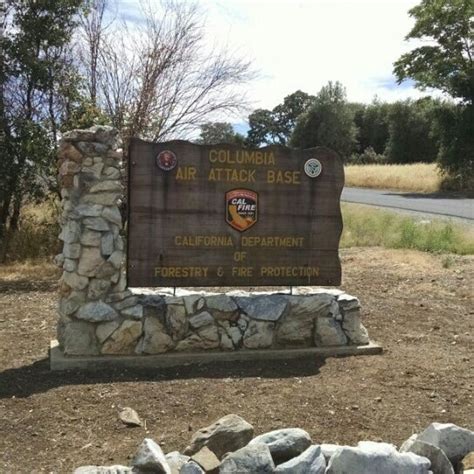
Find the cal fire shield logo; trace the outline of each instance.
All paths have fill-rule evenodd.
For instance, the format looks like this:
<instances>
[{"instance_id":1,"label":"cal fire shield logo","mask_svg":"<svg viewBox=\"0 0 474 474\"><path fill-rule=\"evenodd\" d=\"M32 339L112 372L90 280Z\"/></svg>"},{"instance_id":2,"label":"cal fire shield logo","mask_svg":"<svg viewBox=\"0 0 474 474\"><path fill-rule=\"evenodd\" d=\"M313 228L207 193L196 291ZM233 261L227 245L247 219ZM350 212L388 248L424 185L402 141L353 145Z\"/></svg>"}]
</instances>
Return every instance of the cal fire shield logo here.
<instances>
[{"instance_id":1,"label":"cal fire shield logo","mask_svg":"<svg viewBox=\"0 0 474 474\"><path fill-rule=\"evenodd\" d=\"M258 194L253 191L245 189L234 189L226 193L225 202L226 200L226 222L235 229L241 232L245 231L257 222L258 214Z\"/></svg>"}]
</instances>

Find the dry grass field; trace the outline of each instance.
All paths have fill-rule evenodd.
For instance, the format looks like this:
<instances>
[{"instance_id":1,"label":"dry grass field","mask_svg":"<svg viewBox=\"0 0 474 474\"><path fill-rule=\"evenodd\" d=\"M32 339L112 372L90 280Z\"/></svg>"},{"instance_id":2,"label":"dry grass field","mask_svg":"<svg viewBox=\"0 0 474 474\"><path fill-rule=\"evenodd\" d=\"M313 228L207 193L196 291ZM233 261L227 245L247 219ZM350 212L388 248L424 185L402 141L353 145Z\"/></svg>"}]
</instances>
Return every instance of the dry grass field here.
<instances>
[{"instance_id":1,"label":"dry grass field","mask_svg":"<svg viewBox=\"0 0 474 474\"><path fill-rule=\"evenodd\" d=\"M416 164L396 165L345 165L345 185L347 186L410 191L427 193L439 191L441 186L442 178L435 164L415 163Z\"/></svg>"},{"instance_id":2,"label":"dry grass field","mask_svg":"<svg viewBox=\"0 0 474 474\"><path fill-rule=\"evenodd\" d=\"M61 276L61 272L56 265L52 262L52 258L42 258L18 262L14 262L4 265L0 265L0 281L7 283L7 282L24 280L27 281L50 280L51 281L57 279Z\"/></svg>"}]
</instances>

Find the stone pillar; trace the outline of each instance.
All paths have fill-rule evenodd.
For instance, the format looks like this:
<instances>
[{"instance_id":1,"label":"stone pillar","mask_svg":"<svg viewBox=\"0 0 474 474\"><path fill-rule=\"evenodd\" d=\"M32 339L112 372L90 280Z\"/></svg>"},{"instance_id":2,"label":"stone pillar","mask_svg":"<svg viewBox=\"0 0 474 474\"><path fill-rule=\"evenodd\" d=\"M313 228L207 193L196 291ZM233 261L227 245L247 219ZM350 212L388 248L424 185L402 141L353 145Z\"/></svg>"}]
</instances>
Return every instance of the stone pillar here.
<instances>
[{"instance_id":1,"label":"stone pillar","mask_svg":"<svg viewBox=\"0 0 474 474\"><path fill-rule=\"evenodd\" d=\"M59 150L58 161L62 200L61 233L59 237L63 242L63 252L55 258L64 271L60 283L58 338L61 349L68 355L96 355L100 354L133 353L142 332L142 321L143 307L126 287L125 258L125 244L122 234L122 219L118 204L124 193L122 182L122 155L117 130L104 126L96 126L86 130L74 130L64 134Z\"/></svg>"}]
</instances>

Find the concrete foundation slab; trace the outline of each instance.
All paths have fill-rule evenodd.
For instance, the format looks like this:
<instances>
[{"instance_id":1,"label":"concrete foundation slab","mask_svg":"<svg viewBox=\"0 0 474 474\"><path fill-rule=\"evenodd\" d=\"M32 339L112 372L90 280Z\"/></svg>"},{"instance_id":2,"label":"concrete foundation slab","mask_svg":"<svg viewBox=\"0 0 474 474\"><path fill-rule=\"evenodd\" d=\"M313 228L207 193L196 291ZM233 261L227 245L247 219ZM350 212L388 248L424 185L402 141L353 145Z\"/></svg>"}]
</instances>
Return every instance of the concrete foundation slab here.
<instances>
[{"instance_id":1,"label":"concrete foundation slab","mask_svg":"<svg viewBox=\"0 0 474 474\"><path fill-rule=\"evenodd\" d=\"M355 346L309 347L305 348L289 349L244 350L228 352L213 352L209 351L192 353L167 353L158 355L114 356L65 356L60 349L57 340L52 340L50 347L50 368L54 371L77 369L90 371L101 370L109 368L121 369L136 368L159 368L218 362L235 361L289 359L301 358L310 356L319 357L326 357L360 355L376 355L383 353L383 348L372 341L365 345Z\"/></svg>"}]
</instances>

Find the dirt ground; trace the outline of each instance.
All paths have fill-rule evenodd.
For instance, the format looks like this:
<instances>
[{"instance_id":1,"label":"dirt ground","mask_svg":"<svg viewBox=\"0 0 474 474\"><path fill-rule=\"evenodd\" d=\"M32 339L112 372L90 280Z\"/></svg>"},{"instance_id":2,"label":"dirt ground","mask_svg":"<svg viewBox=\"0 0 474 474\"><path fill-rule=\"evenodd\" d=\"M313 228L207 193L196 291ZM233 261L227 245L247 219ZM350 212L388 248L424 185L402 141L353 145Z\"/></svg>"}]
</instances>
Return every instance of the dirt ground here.
<instances>
[{"instance_id":1,"label":"dirt ground","mask_svg":"<svg viewBox=\"0 0 474 474\"><path fill-rule=\"evenodd\" d=\"M300 427L308 431L316 443L326 442L352 444L360 440L388 441L398 445L413 433L421 430L433 421L452 422L474 430L474 257L446 257L418 252L375 249L352 249L343 251L343 289L361 299L365 324L372 339L384 347L384 355L324 359L308 358L290 362L222 363L146 372L52 373L48 370L47 348L55 333L56 278L46 271L40 280L0 272L0 473L67 472L83 464L127 464L144 436L158 441L165 452L184 449L194 431L229 413L237 413L254 425L256 433L284 427ZM128 428L119 421L117 411L120 406L132 406L146 422L146 427Z\"/></svg>"}]
</instances>

